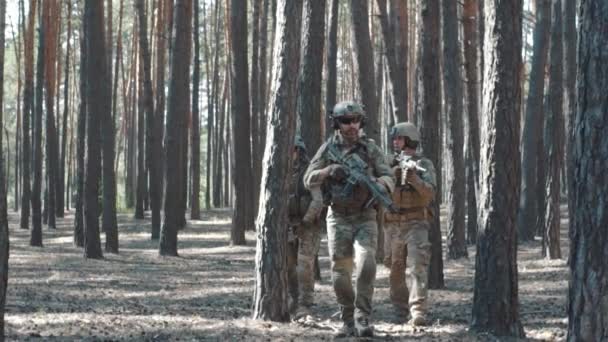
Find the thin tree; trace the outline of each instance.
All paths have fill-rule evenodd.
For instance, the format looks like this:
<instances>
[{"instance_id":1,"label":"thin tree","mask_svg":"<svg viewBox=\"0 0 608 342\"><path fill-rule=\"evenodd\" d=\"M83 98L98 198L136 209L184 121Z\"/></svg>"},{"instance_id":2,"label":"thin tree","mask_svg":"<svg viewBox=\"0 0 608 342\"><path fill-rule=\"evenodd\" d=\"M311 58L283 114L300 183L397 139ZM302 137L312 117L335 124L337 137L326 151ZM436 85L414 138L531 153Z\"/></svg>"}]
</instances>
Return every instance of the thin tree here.
<instances>
[{"instance_id":1,"label":"thin tree","mask_svg":"<svg viewBox=\"0 0 608 342\"><path fill-rule=\"evenodd\" d=\"M247 49L247 1L232 0L226 3L230 5L230 40L231 66L230 70L232 130L235 141L233 148L235 161L233 165L232 178L235 191L235 205L230 240L232 245L242 245L246 243L244 232L253 228L255 209L251 205L254 201L251 161L250 136L250 112L248 82Z\"/></svg>"},{"instance_id":2,"label":"thin tree","mask_svg":"<svg viewBox=\"0 0 608 342\"><path fill-rule=\"evenodd\" d=\"M440 102L440 84L439 47L439 21L440 11L439 0L422 0L418 9L422 24L419 29L419 56L417 66L417 76L418 92L416 102L416 110L419 120L419 125L422 137L422 146L426 155L435 165L437 174L441 175L439 132L440 126L439 122ZM431 258L429 274L429 288L444 288L442 247L439 214L439 202L437 198L432 204L434 214L429 235L429 239L431 243ZM438 183L437 195L441 193L441 187Z\"/></svg>"},{"instance_id":3,"label":"thin tree","mask_svg":"<svg viewBox=\"0 0 608 342\"><path fill-rule=\"evenodd\" d=\"M139 21L139 36L141 59L143 63L144 106L146 115L146 138L148 146L146 159L147 159L150 181L150 198L152 222L151 233L152 239L158 239L158 234L161 222L160 212L162 201L160 176L159 157L162 151L161 141L158 135L158 121L155 116L151 76L151 71L150 52L147 35L147 19L144 0L137 0L135 5Z\"/></svg>"},{"instance_id":4,"label":"thin tree","mask_svg":"<svg viewBox=\"0 0 608 342\"><path fill-rule=\"evenodd\" d=\"M447 124L446 136L449 162L447 164L448 181L447 216L447 257L452 260L467 256L465 233L465 202L461 199L465 197L465 166L463 156L464 137L463 128L463 95L462 86L463 82L460 71L461 65L460 45L458 36L457 3L452 0L442 0L442 27L443 49L443 86L445 97Z\"/></svg>"},{"instance_id":5,"label":"thin tree","mask_svg":"<svg viewBox=\"0 0 608 342\"><path fill-rule=\"evenodd\" d=\"M87 60L86 43L82 34L80 40L80 58L79 83L80 101L78 111L77 134L76 169L76 191L75 208L74 223L73 242L76 247L84 247L84 203L85 165L86 132L87 110L87 98L86 94L87 76ZM86 21L82 21L82 33L86 32Z\"/></svg>"},{"instance_id":6,"label":"thin tree","mask_svg":"<svg viewBox=\"0 0 608 342\"><path fill-rule=\"evenodd\" d=\"M550 66L549 71L550 75L547 120L545 135L546 154L548 163L547 168L546 191L547 197L545 213L545 227L543 237L543 255L551 259L561 259L560 238L560 199L561 191L560 172L563 163L564 145L563 93L563 45L562 34L563 28L562 21L561 0L553 0L552 9L550 53Z\"/></svg>"},{"instance_id":7,"label":"thin tree","mask_svg":"<svg viewBox=\"0 0 608 342\"><path fill-rule=\"evenodd\" d=\"M608 107L608 65L605 61L605 48L608 44L608 32L605 25L608 14L608 2L601 0L580 1L578 13L579 17L577 77L577 106L571 127L573 134L573 139L570 148L573 176L569 178L570 186L569 201L573 215L570 219L570 277L568 301L568 341L604 341L608 339L608 315L606 301L608 297L608 265L605 260L608 253L608 213L606 209L608 201L608 177L606 171L606 160L608 160L608 117L605 112Z\"/></svg>"},{"instance_id":8,"label":"thin tree","mask_svg":"<svg viewBox=\"0 0 608 342\"><path fill-rule=\"evenodd\" d=\"M42 247L42 230L41 195L42 171L42 126L44 67L44 56L45 30L42 29L42 18L39 18L39 37L37 50L36 75L35 103L34 114L33 143L33 173L34 177L33 181L31 201L32 209L32 228L30 238L30 246L37 246Z\"/></svg>"},{"instance_id":9,"label":"thin tree","mask_svg":"<svg viewBox=\"0 0 608 342\"><path fill-rule=\"evenodd\" d=\"M200 60L199 15L199 4L198 0L194 0L194 28L193 32L194 50L193 72L192 81L193 85L192 102L192 126L190 138L191 148L191 189L190 191L191 219L196 220L200 219L200 132L199 105L200 67L201 62Z\"/></svg>"},{"instance_id":10,"label":"thin tree","mask_svg":"<svg viewBox=\"0 0 608 342\"><path fill-rule=\"evenodd\" d=\"M576 30L576 1L563 1L563 15L564 31L563 35L564 45L564 87L566 91L565 98L565 116L567 139L567 147L565 150L565 163L567 170L567 180L564 180L568 188L569 195L575 191L570 186L575 184L569 180L573 179L573 172L570 149L572 142L573 119L576 112L576 79L577 75L576 71L577 67L576 62L576 45L577 41ZM572 207L568 205L569 217L573 217Z\"/></svg>"},{"instance_id":11,"label":"thin tree","mask_svg":"<svg viewBox=\"0 0 608 342\"><path fill-rule=\"evenodd\" d=\"M465 0L463 10L464 55L465 60L466 90L467 127L465 160L466 164L467 204L467 241L470 245L475 243L477 234L477 195L479 172L480 145L479 134L479 77L478 50L478 24L479 16L477 0Z\"/></svg>"},{"instance_id":12,"label":"thin tree","mask_svg":"<svg viewBox=\"0 0 608 342\"><path fill-rule=\"evenodd\" d=\"M273 68L272 97L269 110L271 123L269 128L264 156L259 213L256 224L257 232L257 241L255 263L256 282L253 299L253 318L276 321L287 321L289 317L287 301L287 282L286 261L287 231L282 228L287 226L287 208L284 199L291 162L290 157L292 149L296 123L295 111L296 105L296 90L298 70L300 33L300 22L302 7L302 0L279 0L277 6L277 40L280 44L275 45Z\"/></svg>"},{"instance_id":13,"label":"thin tree","mask_svg":"<svg viewBox=\"0 0 608 342\"><path fill-rule=\"evenodd\" d=\"M27 28L25 33L24 46L24 64L25 74L23 98L22 150L22 195L20 228L24 229L28 229L29 225L31 191L30 176L30 164L32 152L30 148L30 118L33 118L34 108L34 74L33 70L34 60L34 31L36 7L37 0L30 0Z\"/></svg>"},{"instance_id":14,"label":"thin tree","mask_svg":"<svg viewBox=\"0 0 608 342\"><path fill-rule=\"evenodd\" d=\"M330 9L329 26L327 41L326 57L327 61L326 73L327 75L326 86L325 107L326 111L330 110L336 104L337 80L337 54L338 48L337 41L339 6L339 0L332 0ZM331 127L329 115L323 126L324 128ZM331 129L325 129L325 137L329 136L332 131Z\"/></svg>"},{"instance_id":15,"label":"thin tree","mask_svg":"<svg viewBox=\"0 0 608 342\"><path fill-rule=\"evenodd\" d=\"M351 0L351 16L352 30L355 58L353 59L356 64L357 76L358 96L364 107L367 116L366 123L366 134L376 141L380 141L380 127L379 118L377 112L377 100L375 92L375 86L373 56L373 51L370 38L369 28L368 1Z\"/></svg>"},{"instance_id":16,"label":"thin tree","mask_svg":"<svg viewBox=\"0 0 608 342\"><path fill-rule=\"evenodd\" d=\"M161 230L159 249L159 254L165 256L177 256L177 234L183 212L180 203L183 197L181 193L183 178L183 171L181 167L183 163L183 141L182 136L185 132L186 116L189 110L189 67L191 58L192 16L192 2L187 0L177 0L174 9L173 23L174 27L171 43L171 54L170 77L165 143L165 173L166 177L165 186L164 220Z\"/></svg>"},{"instance_id":17,"label":"thin tree","mask_svg":"<svg viewBox=\"0 0 608 342\"><path fill-rule=\"evenodd\" d=\"M22 41L23 32L20 32L20 38L17 38L12 21L10 25L14 45L15 59L17 66L17 87L16 108L15 148L15 160L14 193L14 210L16 213L19 209L19 186L20 176L19 172L21 164L20 161L20 142L22 113L21 108L22 68ZM19 15L19 21L18 28L21 29L22 25L21 20L23 19ZM23 3L21 0L19 3L19 9L21 12ZM7 142L9 141L7 136ZM6 179L8 183L8 177Z\"/></svg>"},{"instance_id":18,"label":"thin tree","mask_svg":"<svg viewBox=\"0 0 608 342\"><path fill-rule=\"evenodd\" d=\"M105 119L103 111L110 109L103 103L106 98L107 86L105 82L106 63L105 44L103 29L103 2L95 0L86 0L84 6L84 13L83 22L85 22L84 31L86 62L86 87L87 119L86 164L84 186L84 238L84 254L86 258L98 259L103 258L99 233L99 222L98 218L99 204L99 184L101 165L101 120Z\"/></svg>"},{"instance_id":19,"label":"thin tree","mask_svg":"<svg viewBox=\"0 0 608 342\"><path fill-rule=\"evenodd\" d=\"M545 151L539 150L539 131L542 131L544 87L545 79L545 67L547 56L551 15L550 0L537 0L536 25L534 31L534 47L530 77L529 91L527 99L522 139L522 186L518 219L518 240L523 241L528 241L534 238L536 223L536 218L538 214L537 183L537 156Z\"/></svg>"},{"instance_id":20,"label":"thin tree","mask_svg":"<svg viewBox=\"0 0 608 342\"><path fill-rule=\"evenodd\" d=\"M67 197L64 193L66 165L66 148L69 137L67 129L68 129L69 103L70 105L69 96L70 61L71 43L70 44L71 36L71 23L72 5L71 0L66 0L67 16L67 35L66 46L65 67L64 84L63 95L64 99L62 132L63 134L61 141L61 156L59 176L60 178L58 183L60 188L57 196L58 202L57 214L63 214L64 210L64 203L68 203L65 207L69 210L69 190L67 193ZM68 200L64 200L64 195L65 197Z\"/></svg>"},{"instance_id":21,"label":"thin tree","mask_svg":"<svg viewBox=\"0 0 608 342\"><path fill-rule=\"evenodd\" d=\"M261 160L258 156L262 153L263 149L260 148L260 125L266 123L260 121L261 110L259 104L260 100L259 83L260 76L259 69L259 59L260 51L259 47L261 12L262 1L252 1L252 37L251 68L251 78L249 79L250 85L249 87L250 95L251 117L250 126L252 165L253 170L252 175L254 183L253 186L254 198L253 207L258 209L258 204L260 187L261 171Z\"/></svg>"},{"instance_id":22,"label":"thin tree","mask_svg":"<svg viewBox=\"0 0 608 342\"><path fill-rule=\"evenodd\" d=\"M300 133L309 151L316 151L322 143L323 137L321 134L321 124L324 119L323 113L321 109L322 91L321 82L323 67L324 33L325 29L325 1L305 0L303 5L304 9L303 25L302 30L303 34L302 41L302 52L298 82L297 108L296 111L300 124Z\"/></svg>"},{"instance_id":23,"label":"thin tree","mask_svg":"<svg viewBox=\"0 0 608 342\"><path fill-rule=\"evenodd\" d=\"M134 217L137 219L144 219L145 215L145 200L147 191L146 187L147 183L146 177L145 154L145 87L145 75L143 58L140 52L142 48L140 39L137 41L138 53L136 58L138 58L137 69L137 89L136 93L137 101L136 111L137 127L136 146L137 154L136 158L137 162L136 191L136 200ZM144 31L142 27L138 26L138 32ZM147 35L146 31L138 35L140 38L141 34Z\"/></svg>"},{"instance_id":24,"label":"thin tree","mask_svg":"<svg viewBox=\"0 0 608 342\"><path fill-rule=\"evenodd\" d=\"M482 136L480 170L480 203L473 305L471 327L474 331L491 333L498 336L524 337L524 332L519 317L517 258L517 233L516 220L520 180L519 174L520 170L519 136L520 128L520 71L522 35L522 0L486 0L484 5L485 15L485 44L483 99Z\"/></svg>"},{"instance_id":25,"label":"thin tree","mask_svg":"<svg viewBox=\"0 0 608 342\"><path fill-rule=\"evenodd\" d=\"M8 276L9 242L9 235L6 198L7 196L5 182L4 172L0 170L0 337L0 341L4 341L4 317ZM4 82L4 54L5 34L4 30L0 30L0 120L0 127L3 127L3 120L4 112L3 108ZM0 0L0 27L5 27L6 1ZM3 170L3 159L0 157L0 169ZM2 138L0 133L0 151L2 151Z\"/></svg>"}]
</instances>

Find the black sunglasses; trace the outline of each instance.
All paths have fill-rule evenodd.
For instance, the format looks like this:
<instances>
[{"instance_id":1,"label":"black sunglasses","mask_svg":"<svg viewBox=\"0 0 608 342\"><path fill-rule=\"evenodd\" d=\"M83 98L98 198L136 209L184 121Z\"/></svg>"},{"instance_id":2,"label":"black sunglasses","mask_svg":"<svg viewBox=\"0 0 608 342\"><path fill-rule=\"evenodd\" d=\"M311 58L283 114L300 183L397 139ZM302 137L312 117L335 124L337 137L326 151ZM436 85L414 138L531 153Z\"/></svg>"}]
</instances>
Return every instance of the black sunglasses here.
<instances>
[{"instance_id":1,"label":"black sunglasses","mask_svg":"<svg viewBox=\"0 0 608 342\"><path fill-rule=\"evenodd\" d=\"M338 122L341 124L347 125L353 123L357 123L361 122L362 117L360 116L355 116L353 117L341 117L337 118Z\"/></svg>"}]
</instances>

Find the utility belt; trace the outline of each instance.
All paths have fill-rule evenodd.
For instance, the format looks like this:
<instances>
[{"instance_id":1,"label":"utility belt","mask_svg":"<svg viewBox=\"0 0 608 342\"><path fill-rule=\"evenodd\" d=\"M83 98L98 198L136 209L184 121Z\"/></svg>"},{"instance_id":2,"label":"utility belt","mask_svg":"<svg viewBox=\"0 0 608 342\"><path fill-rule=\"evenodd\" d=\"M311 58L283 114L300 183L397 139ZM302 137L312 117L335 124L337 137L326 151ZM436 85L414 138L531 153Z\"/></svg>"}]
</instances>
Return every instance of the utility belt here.
<instances>
[{"instance_id":1,"label":"utility belt","mask_svg":"<svg viewBox=\"0 0 608 342\"><path fill-rule=\"evenodd\" d=\"M365 204L365 202L364 202L359 205L350 205L346 206L337 204L331 204L331 208L332 212L337 213L343 216L348 216L362 213L363 211L371 209L375 209L375 206L370 206L370 208L364 208Z\"/></svg>"},{"instance_id":2,"label":"utility belt","mask_svg":"<svg viewBox=\"0 0 608 342\"><path fill-rule=\"evenodd\" d=\"M400 207L397 212L393 213L389 212L385 212L385 222L406 222L416 220L429 220L430 216L428 209L425 207L418 207L406 208Z\"/></svg>"}]
</instances>

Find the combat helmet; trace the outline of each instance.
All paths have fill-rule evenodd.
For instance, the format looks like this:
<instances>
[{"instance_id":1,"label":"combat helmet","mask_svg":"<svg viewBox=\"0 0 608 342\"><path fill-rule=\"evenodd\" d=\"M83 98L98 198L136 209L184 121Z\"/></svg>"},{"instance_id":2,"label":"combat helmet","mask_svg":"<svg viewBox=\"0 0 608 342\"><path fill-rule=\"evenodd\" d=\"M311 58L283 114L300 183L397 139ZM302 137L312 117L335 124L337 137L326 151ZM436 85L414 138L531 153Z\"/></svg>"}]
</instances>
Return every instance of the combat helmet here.
<instances>
[{"instance_id":1,"label":"combat helmet","mask_svg":"<svg viewBox=\"0 0 608 342\"><path fill-rule=\"evenodd\" d=\"M365 123L366 115L364 109L362 105L356 102L352 101L343 101L336 104L333 109L329 114L329 118L334 121L333 122L334 129L338 129L339 127L337 120L340 117L348 115L362 115L361 127L364 127Z\"/></svg>"},{"instance_id":2,"label":"combat helmet","mask_svg":"<svg viewBox=\"0 0 608 342\"><path fill-rule=\"evenodd\" d=\"M396 137L408 137L411 141L420 142L420 134L416 126L409 122L402 122L397 124L392 128L391 133L391 137L395 138Z\"/></svg>"}]
</instances>

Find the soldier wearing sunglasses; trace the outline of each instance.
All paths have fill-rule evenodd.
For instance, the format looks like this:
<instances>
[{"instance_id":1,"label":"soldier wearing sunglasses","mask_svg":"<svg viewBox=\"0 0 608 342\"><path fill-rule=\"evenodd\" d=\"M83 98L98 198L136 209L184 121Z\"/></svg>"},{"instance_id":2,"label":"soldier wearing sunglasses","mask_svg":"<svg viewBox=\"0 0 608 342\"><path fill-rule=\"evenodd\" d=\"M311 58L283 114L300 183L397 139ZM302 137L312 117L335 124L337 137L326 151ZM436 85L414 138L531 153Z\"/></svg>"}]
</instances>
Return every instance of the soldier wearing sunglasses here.
<instances>
[{"instance_id":1,"label":"soldier wearing sunglasses","mask_svg":"<svg viewBox=\"0 0 608 342\"><path fill-rule=\"evenodd\" d=\"M335 105L330 115L335 133L319 149L308 167L304 176L305 186L312 192L322 188L325 203L329 205L327 217L327 225L328 243L331 261L332 282L341 311L343 326L338 332L339 337L352 336L373 337L373 327L369 322L369 317L372 311L372 298L376 273L376 251L378 231L376 219L376 208L369 205L371 196L370 191L364 185L356 184L346 197L344 187L353 185L346 182L349 172L345 167L332 160L330 155L338 153L344 158L356 157L366 164L365 170L368 175L390 193L394 187L395 181L392 171L388 165L380 148L370 139L365 136L361 129L365 124L365 112L360 104L350 101L344 101ZM351 278L354 271L355 279L354 289Z\"/></svg>"}]
</instances>

